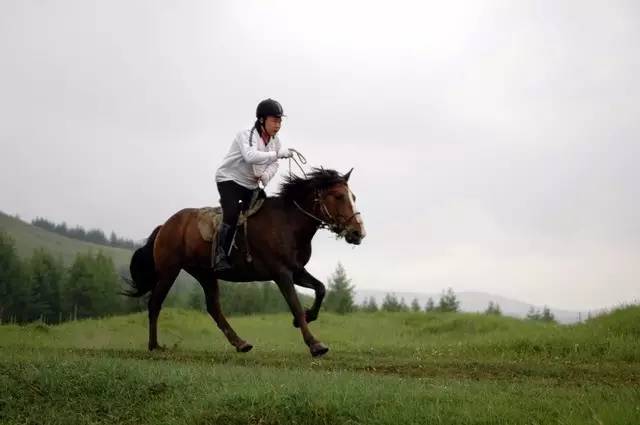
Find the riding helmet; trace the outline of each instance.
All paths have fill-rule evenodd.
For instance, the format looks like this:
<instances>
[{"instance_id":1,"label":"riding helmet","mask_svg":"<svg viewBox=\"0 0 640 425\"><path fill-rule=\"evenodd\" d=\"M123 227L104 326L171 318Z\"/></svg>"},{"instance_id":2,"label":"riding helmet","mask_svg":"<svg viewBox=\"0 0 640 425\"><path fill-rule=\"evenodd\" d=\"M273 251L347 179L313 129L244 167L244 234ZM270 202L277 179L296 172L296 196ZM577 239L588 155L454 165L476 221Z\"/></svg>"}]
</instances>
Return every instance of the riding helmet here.
<instances>
[{"instance_id":1,"label":"riding helmet","mask_svg":"<svg viewBox=\"0 0 640 425\"><path fill-rule=\"evenodd\" d=\"M270 98L262 101L258 104L256 112L256 116L258 119L263 118L270 116L280 117L285 116L281 104L277 101Z\"/></svg>"}]
</instances>

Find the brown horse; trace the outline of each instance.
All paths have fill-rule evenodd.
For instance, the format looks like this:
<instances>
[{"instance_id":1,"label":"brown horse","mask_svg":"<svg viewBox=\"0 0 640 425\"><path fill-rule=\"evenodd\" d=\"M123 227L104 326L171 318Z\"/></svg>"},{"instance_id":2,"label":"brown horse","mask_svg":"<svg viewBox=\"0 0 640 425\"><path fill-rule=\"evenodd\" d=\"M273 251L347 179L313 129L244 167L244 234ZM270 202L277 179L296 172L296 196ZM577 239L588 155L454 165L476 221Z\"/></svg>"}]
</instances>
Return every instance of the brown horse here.
<instances>
[{"instance_id":1,"label":"brown horse","mask_svg":"<svg viewBox=\"0 0 640 425\"><path fill-rule=\"evenodd\" d=\"M315 168L304 178L292 176L285 179L278 196L267 198L260 210L248 219L248 236L246 240L253 260L249 262L242 227L237 228L236 246L231 255L232 269L214 273L211 264L211 243L202 238L197 225L198 209L189 208L179 211L152 232L145 245L134 253L130 266L132 291L126 295L138 297L150 291L151 295L148 302L149 324L149 350L159 348L157 337L157 321L164 300L181 269L193 276L201 285L205 294L207 310L230 343L240 352L248 352L253 346L236 334L223 315L220 304L218 279L235 282L262 281L274 280L283 295L294 317L294 326L301 328L303 338L313 356L325 354L329 349L311 334L307 323L316 320L325 292L325 286L304 268L311 256L311 241L318 229L324 227L344 237L348 243L359 244L365 236L364 223L355 206L355 197L347 185L351 171L344 175L332 170ZM311 308L304 312L293 284L315 290L315 299Z\"/></svg>"}]
</instances>

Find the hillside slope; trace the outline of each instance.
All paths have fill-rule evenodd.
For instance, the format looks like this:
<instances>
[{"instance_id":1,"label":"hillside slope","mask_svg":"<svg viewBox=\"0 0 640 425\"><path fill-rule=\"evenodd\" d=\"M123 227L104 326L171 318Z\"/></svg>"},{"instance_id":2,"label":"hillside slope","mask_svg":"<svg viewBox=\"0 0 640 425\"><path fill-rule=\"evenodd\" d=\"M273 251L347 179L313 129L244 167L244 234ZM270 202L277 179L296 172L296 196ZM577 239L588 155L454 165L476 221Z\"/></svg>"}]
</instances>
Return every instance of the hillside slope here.
<instances>
[{"instance_id":1,"label":"hillside slope","mask_svg":"<svg viewBox=\"0 0 640 425\"><path fill-rule=\"evenodd\" d=\"M70 265L78 253L84 253L88 251L101 251L112 258L117 270L124 269L128 269L129 262L133 251L121 248L117 248L91 243L69 238L40 228L0 212L0 230L4 231L12 237L15 241L15 245L19 256L24 257L30 256L34 250L41 247L57 256L61 256L66 265Z\"/></svg>"}]
</instances>

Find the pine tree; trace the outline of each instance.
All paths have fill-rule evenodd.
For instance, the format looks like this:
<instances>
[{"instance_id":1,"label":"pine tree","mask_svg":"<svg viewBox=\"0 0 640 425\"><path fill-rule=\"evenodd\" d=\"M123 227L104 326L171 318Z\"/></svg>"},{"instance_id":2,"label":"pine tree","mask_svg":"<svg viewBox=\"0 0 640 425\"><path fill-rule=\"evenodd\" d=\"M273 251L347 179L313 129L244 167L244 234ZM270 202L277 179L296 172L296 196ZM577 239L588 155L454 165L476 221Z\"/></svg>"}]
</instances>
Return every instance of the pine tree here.
<instances>
[{"instance_id":1,"label":"pine tree","mask_svg":"<svg viewBox=\"0 0 640 425\"><path fill-rule=\"evenodd\" d=\"M489 301L489 303L487 309L485 310L485 314L490 315L501 315L501 310L499 304L492 302L494 301Z\"/></svg>"},{"instance_id":2,"label":"pine tree","mask_svg":"<svg viewBox=\"0 0 640 425\"><path fill-rule=\"evenodd\" d=\"M455 294L452 289L453 288L448 288L446 292L443 292L439 301L438 309L437 310L441 312L455 312L459 311L459 302Z\"/></svg>"},{"instance_id":3,"label":"pine tree","mask_svg":"<svg viewBox=\"0 0 640 425\"><path fill-rule=\"evenodd\" d=\"M555 318L553 314L551 313L550 308L545 305L542 313L541 320L547 322L555 322Z\"/></svg>"},{"instance_id":4,"label":"pine tree","mask_svg":"<svg viewBox=\"0 0 640 425\"><path fill-rule=\"evenodd\" d=\"M354 303L354 286L351 285L344 268L342 264L338 263L335 271L329 279L325 303L325 307L328 311L332 311L343 314L353 311L355 306Z\"/></svg>"},{"instance_id":5,"label":"pine tree","mask_svg":"<svg viewBox=\"0 0 640 425\"><path fill-rule=\"evenodd\" d=\"M427 312L431 312L435 311L435 306L434 301L432 297L429 297L425 306L425 311Z\"/></svg>"},{"instance_id":6,"label":"pine tree","mask_svg":"<svg viewBox=\"0 0 640 425\"><path fill-rule=\"evenodd\" d=\"M68 278L63 293L63 306L68 315L74 318L94 317L117 313L124 309L118 294L121 289L120 280L115 271L112 259L100 252L96 255L90 252L85 254L78 254L68 272Z\"/></svg>"},{"instance_id":7,"label":"pine tree","mask_svg":"<svg viewBox=\"0 0 640 425\"><path fill-rule=\"evenodd\" d=\"M96 305L98 309L97 315L105 315L121 313L123 311L122 307L121 298L118 294L122 291L121 281L116 272L113 260L110 256L106 255L100 251L94 258L93 263L93 273L94 279L99 290L96 301Z\"/></svg>"},{"instance_id":8,"label":"pine tree","mask_svg":"<svg viewBox=\"0 0 640 425\"><path fill-rule=\"evenodd\" d=\"M30 319L33 320L41 319L47 323L57 322L62 312L60 290L62 286L64 274L64 267L61 259L56 259L44 249L40 248L35 251L29 261L30 267L31 310Z\"/></svg>"},{"instance_id":9,"label":"pine tree","mask_svg":"<svg viewBox=\"0 0 640 425\"><path fill-rule=\"evenodd\" d=\"M11 321L24 322L29 321L31 300L31 293L29 285L29 274L28 265L23 264L18 257L15 249L14 240L5 233L0 231L0 322L5 321Z\"/></svg>"},{"instance_id":10,"label":"pine tree","mask_svg":"<svg viewBox=\"0 0 640 425\"><path fill-rule=\"evenodd\" d=\"M531 306L527 313L526 318L529 320L541 320L542 317L539 311L537 310L532 306Z\"/></svg>"},{"instance_id":11,"label":"pine tree","mask_svg":"<svg viewBox=\"0 0 640 425\"><path fill-rule=\"evenodd\" d=\"M409 308L406 303L404 297L402 297L400 301L400 311L405 312L409 310Z\"/></svg>"},{"instance_id":12,"label":"pine tree","mask_svg":"<svg viewBox=\"0 0 640 425\"><path fill-rule=\"evenodd\" d=\"M396 295L387 293L384 298L382 303L381 310L389 312L398 312L402 310L401 304L398 300Z\"/></svg>"},{"instance_id":13,"label":"pine tree","mask_svg":"<svg viewBox=\"0 0 640 425\"><path fill-rule=\"evenodd\" d=\"M194 286L189 294L187 304L189 308L200 311L203 311L205 307L205 300L204 293L202 289L199 285Z\"/></svg>"},{"instance_id":14,"label":"pine tree","mask_svg":"<svg viewBox=\"0 0 640 425\"><path fill-rule=\"evenodd\" d=\"M366 312L377 312L379 309L375 299L372 295L367 301L366 299L363 305L362 310Z\"/></svg>"},{"instance_id":15,"label":"pine tree","mask_svg":"<svg viewBox=\"0 0 640 425\"><path fill-rule=\"evenodd\" d=\"M417 298L415 298L412 300L411 307L411 311L416 312L422 311L421 310L421 306L420 308L419 302Z\"/></svg>"}]
</instances>

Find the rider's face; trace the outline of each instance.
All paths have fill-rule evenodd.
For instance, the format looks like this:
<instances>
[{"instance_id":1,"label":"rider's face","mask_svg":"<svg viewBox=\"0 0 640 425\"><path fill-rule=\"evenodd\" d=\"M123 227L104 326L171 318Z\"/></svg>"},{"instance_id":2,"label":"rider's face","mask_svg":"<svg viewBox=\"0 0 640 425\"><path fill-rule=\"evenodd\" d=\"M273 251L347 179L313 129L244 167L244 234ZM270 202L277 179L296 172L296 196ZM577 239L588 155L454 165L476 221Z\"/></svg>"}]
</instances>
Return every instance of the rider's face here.
<instances>
[{"instance_id":1,"label":"rider's face","mask_svg":"<svg viewBox=\"0 0 640 425\"><path fill-rule=\"evenodd\" d=\"M266 131L269 136L272 137L276 135L280 128L281 127L282 119L281 117L268 116L265 120L264 125Z\"/></svg>"}]
</instances>

